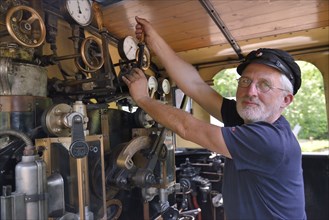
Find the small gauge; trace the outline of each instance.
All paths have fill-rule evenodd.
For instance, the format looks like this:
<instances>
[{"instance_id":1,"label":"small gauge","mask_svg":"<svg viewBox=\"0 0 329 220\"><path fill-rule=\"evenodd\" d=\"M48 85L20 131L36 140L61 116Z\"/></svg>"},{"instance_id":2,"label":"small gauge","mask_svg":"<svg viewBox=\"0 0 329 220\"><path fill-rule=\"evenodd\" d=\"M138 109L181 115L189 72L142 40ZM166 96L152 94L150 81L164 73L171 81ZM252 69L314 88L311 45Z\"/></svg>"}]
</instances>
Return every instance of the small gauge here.
<instances>
[{"instance_id":1,"label":"small gauge","mask_svg":"<svg viewBox=\"0 0 329 220\"><path fill-rule=\"evenodd\" d=\"M158 83L157 79L153 76L149 76L148 81L148 88L150 93L150 97L153 98L155 92L157 91L158 87Z\"/></svg>"},{"instance_id":2,"label":"small gauge","mask_svg":"<svg viewBox=\"0 0 329 220\"><path fill-rule=\"evenodd\" d=\"M90 24L92 20L92 10L91 3L87 0L62 0L61 11L63 12L64 16L64 17L69 23L78 24L82 26L86 26Z\"/></svg>"},{"instance_id":3,"label":"small gauge","mask_svg":"<svg viewBox=\"0 0 329 220\"><path fill-rule=\"evenodd\" d=\"M136 59L136 53L138 48L138 44L137 39L136 39L131 36L128 36L118 41L118 51L121 58L125 60L132 60Z\"/></svg>"},{"instance_id":4,"label":"small gauge","mask_svg":"<svg viewBox=\"0 0 329 220\"><path fill-rule=\"evenodd\" d=\"M162 78L164 79L160 79L159 82L158 91L160 94L164 94L166 95L170 93L171 87L170 83L168 79Z\"/></svg>"},{"instance_id":5,"label":"small gauge","mask_svg":"<svg viewBox=\"0 0 329 220\"><path fill-rule=\"evenodd\" d=\"M150 90L154 89L153 90L157 91L158 87L158 83L156 78L153 76L149 76L148 81L148 89Z\"/></svg>"}]
</instances>

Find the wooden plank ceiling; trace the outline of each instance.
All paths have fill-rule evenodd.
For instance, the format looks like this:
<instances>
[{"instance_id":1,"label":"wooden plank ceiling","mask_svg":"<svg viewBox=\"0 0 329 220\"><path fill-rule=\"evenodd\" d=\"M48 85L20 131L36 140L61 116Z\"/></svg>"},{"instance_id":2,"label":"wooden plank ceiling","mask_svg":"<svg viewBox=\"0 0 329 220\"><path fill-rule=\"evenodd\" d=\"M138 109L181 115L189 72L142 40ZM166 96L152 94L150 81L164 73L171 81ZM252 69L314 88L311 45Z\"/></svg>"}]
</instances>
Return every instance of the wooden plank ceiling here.
<instances>
[{"instance_id":1,"label":"wooden plank ceiling","mask_svg":"<svg viewBox=\"0 0 329 220\"><path fill-rule=\"evenodd\" d=\"M223 21L226 27L236 41L244 55L250 51L259 47L274 47L289 50L296 50L302 45L310 48L322 46L328 46L329 0L262 0L256 1L234 0L204 0L210 3ZM104 24L112 35L119 38L129 35L134 35L135 15L148 19L174 50L189 62L196 64L226 60L235 60L239 59L221 31L198 0L123 0L103 8ZM309 39L312 33L313 39ZM289 42L289 48L285 42ZM260 43L264 41L268 43Z\"/></svg>"}]
</instances>

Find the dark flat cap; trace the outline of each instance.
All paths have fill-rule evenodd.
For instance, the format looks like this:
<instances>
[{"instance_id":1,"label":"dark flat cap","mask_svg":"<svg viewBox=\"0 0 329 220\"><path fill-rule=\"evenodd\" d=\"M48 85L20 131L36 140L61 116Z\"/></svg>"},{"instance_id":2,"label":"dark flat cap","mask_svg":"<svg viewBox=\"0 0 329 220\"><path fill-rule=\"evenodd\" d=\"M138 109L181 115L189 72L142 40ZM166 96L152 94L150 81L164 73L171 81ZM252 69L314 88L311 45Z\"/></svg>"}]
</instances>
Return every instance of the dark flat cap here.
<instances>
[{"instance_id":1,"label":"dark flat cap","mask_svg":"<svg viewBox=\"0 0 329 220\"><path fill-rule=\"evenodd\" d=\"M278 70L285 75L289 79L293 86L293 94L296 94L301 85L301 71L298 65L290 54L285 51L277 49L262 48L252 51L248 54L243 62L237 68L237 72L241 75L247 66L252 63L257 63L266 65L274 68Z\"/></svg>"}]
</instances>

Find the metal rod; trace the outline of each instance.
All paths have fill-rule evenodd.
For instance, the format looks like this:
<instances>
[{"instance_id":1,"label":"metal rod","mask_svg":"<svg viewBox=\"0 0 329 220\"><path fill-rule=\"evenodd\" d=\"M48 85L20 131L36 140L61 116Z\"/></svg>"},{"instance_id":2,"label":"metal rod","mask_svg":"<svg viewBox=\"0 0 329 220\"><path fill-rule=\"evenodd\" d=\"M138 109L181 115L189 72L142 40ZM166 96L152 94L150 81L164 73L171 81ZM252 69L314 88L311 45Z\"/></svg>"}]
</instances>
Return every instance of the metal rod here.
<instances>
[{"instance_id":1,"label":"metal rod","mask_svg":"<svg viewBox=\"0 0 329 220\"><path fill-rule=\"evenodd\" d=\"M67 55L63 56L55 57L54 58L55 61L59 61L64 60L71 59L79 57L81 57L81 55L79 54L73 54L71 55Z\"/></svg>"},{"instance_id":2,"label":"metal rod","mask_svg":"<svg viewBox=\"0 0 329 220\"><path fill-rule=\"evenodd\" d=\"M82 165L82 159L77 159L77 171L78 189L78 194L79 212L80 220L84 220L85 218L85 211L84 194L84 189Z\"/></svg>"},{"instance_id":3,"label":"metal rod","mask_svg":"<svg viewBox=\"0 0 329 220\"><path fill-rule=\"evenodd\" d=\"M199 0L201 4L205 9L208 13L215 23L219 28L224 36L235 52L237 54L238 58L242 60L244 58L242 54L241 49L237 42L232 35L226 26L224 22L220 17L218 13L209 0Z\"/></svg>"}]
</instances>

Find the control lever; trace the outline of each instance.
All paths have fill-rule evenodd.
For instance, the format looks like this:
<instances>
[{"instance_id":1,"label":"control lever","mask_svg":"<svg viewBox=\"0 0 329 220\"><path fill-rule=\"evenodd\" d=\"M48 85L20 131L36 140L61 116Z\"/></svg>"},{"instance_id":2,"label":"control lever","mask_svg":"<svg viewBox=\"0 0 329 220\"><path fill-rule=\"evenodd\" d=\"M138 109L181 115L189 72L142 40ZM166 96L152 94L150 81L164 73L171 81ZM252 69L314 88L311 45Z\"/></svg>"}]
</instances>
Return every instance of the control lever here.
<instances>
[{"instance_id":1,"label":"control lever","mask_svg":"<svg viewBox=\"0 0 329 220\"><path fill-rule=\"evenodd\" d=\"M164 145L165 136L167 132L167 130L164 126L161 130L160 134L156 139L154 143L148 156L146 156L150 159L147 165L147 169L154 170L155 167L159 157L163 152L162 152Z\"/></svg>"},{"instance_id":2,"label":"control lever","mask_svg":"<svg viewBox=\"0 0 329 220\"><path fill-rule=\"evenodd\" d=\"M144 168L138 168L134 176L133 177L134 182L138 185L141 186L146 186L150 185L155 184L156 179L153 173L153 171L160 155L164 153L161 151L165 148L163 148L163 143L165 139L165 135L167 130L166 128L162 128L160 134L156 139L152 147L150 153L146 156L149 160L146 167Z\"/></svg>"},{"instance_id":3,"label":"control lever","mask_svg":"<svg viewBox=\"0 0 329 220\"><path fill-rule=\"evenodd\" d=\"M89 150L89 146L88 145L85 141L83 125L83 118L78 114L77 114L73 116L72 121L72 125L71 129L72 133L72 141L69 147L69 154L74 158L83 158L88 155Z\"/></svg>"},{"instance_id":4,"label":"control lever","mask_svg":"<svg viewBox=\"0 0 329 220\"><path fill-rule=\"evenodd\" d=\"M144 55L145 43L143 42L139 42L138 45L139 48L138 53L137 67L141 69L142 69L143 65L143 59Z\"/></svg>"},{"instance_id":5,"label":"control lever","mask_svg":"<svg viewBox=\"0 0 329 220\"><path fill-rule=\"evenodd\" d=\"M136 57L137 64L136 62L137 67L143 70L145 70L149 69L151 62L151 57L150 52L145 43L144 38L144 33L143 33L140 40L139 39L138 48L136 52L137 56Z\"/></svg>"},{"instance_id":6,"label":"control lever","mask_svg":"<svg viewBox=\"0 0 329 220\"><path fill-rule=\"evenodd\" d=\"M143 65L143 61L145 46L144 38L144 34L143 32L140 40L138 44L139 49L138 50L137 65L138 68L141 69L142 69Z\"/></svg>"},{"instance_id":7,"label":"control lever","mask_svg":"<svg viewBox=\"0 0 329 220\"><path fill-rule=\"evenodd\" d=\"M115 88L113 82L114 79L117 78L115 72L114 66L109 53L107 37L107 30L103 25L103 14L101 9L99 5L95 0L92 5L92 8L94 12L96 20L97 25L101 36L102 46L104 64L104 68L106 77L111 80L110 82L109 89L111 89L115 90Z\"/></svg>"}]
</instances>

